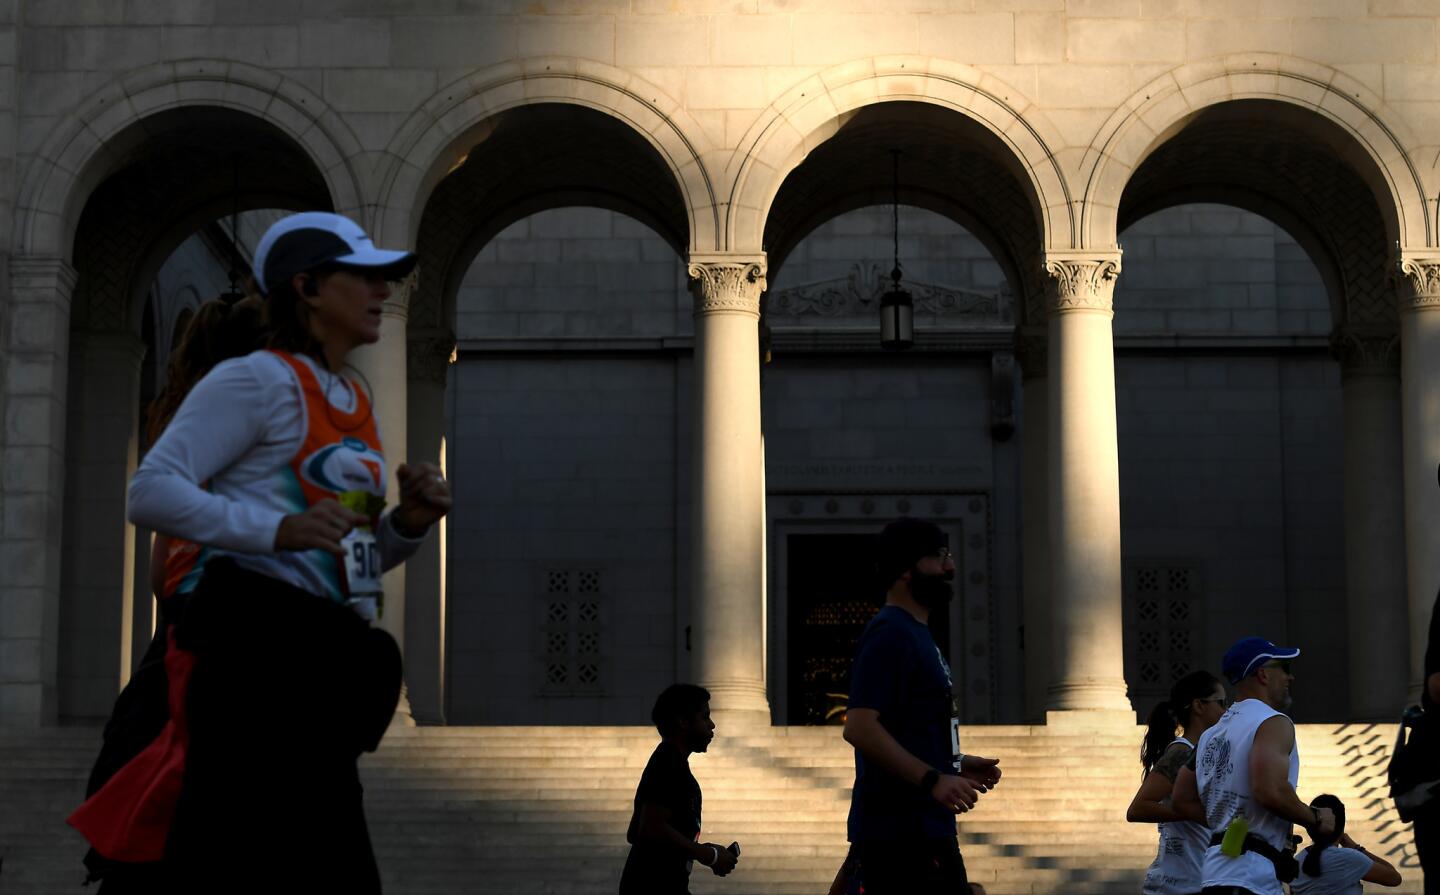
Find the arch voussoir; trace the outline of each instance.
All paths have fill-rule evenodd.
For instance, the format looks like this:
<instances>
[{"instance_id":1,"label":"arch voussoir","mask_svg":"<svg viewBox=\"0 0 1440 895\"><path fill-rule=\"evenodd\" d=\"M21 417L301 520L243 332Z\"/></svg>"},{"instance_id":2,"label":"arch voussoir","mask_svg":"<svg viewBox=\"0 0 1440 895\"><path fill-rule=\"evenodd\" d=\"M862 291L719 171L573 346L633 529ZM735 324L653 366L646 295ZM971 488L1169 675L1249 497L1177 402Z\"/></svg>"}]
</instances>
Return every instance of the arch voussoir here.
<instances>
[{"instance_id":1,"label":"arch voussoir","mask_svg":"<svg viewBox=\"0 0 1440 895\"><path fill-rule=\"evenodd\" d=\"M682 195L687 212L691 246L710 247L715 243L716 199L704 158L714 150L704 132L672 96L632 74L591 60L568 57L545 57L501 64L445 85L404 122L385 152L377 214L377 237L401 244L413 244L418 235L422 209L430 193L459 156L448 158L447 153L462 139L505 110L524 106L551 103L575 105L599 111L623 123L650 144L665 162Z\"/></svg>"},{"instance_id":2,"label":"arch voussoir","mask_svg":"<svg viewBox=\"0 0 1440 895\"><path fill-rule=\"evenodd\" d=\"M1080 239L1083 245L1113 245L1121 193L1143 160L1188 120L1210 108L1238 100L1269 100L1310 112L1349 137L1355 148L1345 160L1371 187L1389 230L1388 240L1434 246L1437 237L1435 225L1428 211L1423 181L1404 147L1416 143L1379 96L1343 72L1311 61L1266 53L1241 54L1187 65L1160 76L1137 91L1101 127L1086 159Z\"/></svg>"},{"instance_id":3,"label":"arch voussoir","mask_svg":"<svg viewBox=\"0 0 1440 895\"><path fill-rule=\"evenodd\" d=\"M850 61L811 76L790 88L765 110L747 132L728 172L724 246L727 251L761 251L768 210L786 176L805 156L836 134L848 115L876 104L895 101L916 102L952 109L987 129L1010 150L1009 166L1030 186L1044 244L1069 246L1072 238L1070 189L1052 148L1064 145L1057 130L1022 92L971 66L930 57L894 56Z\"/></svg>"},{"instance_id":4,"label":"arch voussoir","mask_svg":"<svg viewBox=\"0 0 1440 895\"><path fill-rule=\"evenodd\" d=\"M362 151L357 138L320 97L274 72L238 62L200 59L146 66L114 79L57 123L25 166L16 213L17 253L68 258L79 215L91 190L121 161L128 149L148 138L147 123L158 113L180 108L224 108L244 113L276 128L307 154L325 178L333 203L338 207L359 207L364 204L361 182L351 162Z\"/></svg>"}]
</instances>

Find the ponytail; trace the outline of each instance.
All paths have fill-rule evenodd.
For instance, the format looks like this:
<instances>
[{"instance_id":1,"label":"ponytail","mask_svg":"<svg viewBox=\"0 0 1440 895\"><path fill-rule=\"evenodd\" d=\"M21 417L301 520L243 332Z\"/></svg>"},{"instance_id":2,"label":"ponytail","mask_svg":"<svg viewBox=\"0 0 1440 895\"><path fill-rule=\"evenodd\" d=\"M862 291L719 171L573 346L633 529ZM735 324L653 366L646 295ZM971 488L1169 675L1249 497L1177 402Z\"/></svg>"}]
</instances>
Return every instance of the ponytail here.
<instances>
[{"instance_id":1,"label":"ponytail","mask_svg":"<svg viewBox=\"0 0 1440 895\"><path fill-rule=\"evenodd\" d=\"M152 443L157 440L193 386L218 363L229 358L248 354L258 347L262 326L262 305L257 298L245 298L232 305L219 300L206 301L191 316L169 357L164 384L147 410L146 438Z\"/></svg>"},{"instance_id":2,"label":"ponytail","mask_svg":"<svg viewBox=\"0 0 1440 895\"><path fill-rule=\"evenodd\" d=\"M1176 730L1180 725L1174 710L1169 702L1163 702L1156 705L1149 714L1147 721L1147 730L1141 747L1141 761L1147 777L1174 739Z\"/></svg>"},{"instance_id":3,"label":"ponytail","mask_svg":"<svg viewBox=\"0 0 1440 895\"><path fill-rule=\"evenodd\" d=\"M1171 688L1169 700L1155 706L1147 719L1147 728L1141 751L1141 761L1147 776L1174 739L1177 729L1187 726L1190 721L1191 705L1194 700L1209 698L1221 681L1208 671L1195 670L1181 677Z\"/></svg>"},{"instance_id":4,"label":"ponytail","mask_svg":"<svg viewBox=\"0 0 1440 895\"><path fill-rule=\"evenodd\" d=\"M1316 877L1322 875L1321 854L1325 849L1341 839L1344 833L1345 825L1345 806L1339 798L1330 794L1323 794L1312 800L1309 805L1314 808L1330 808L1336 817L1336 825L1333 833L1323 836L1312 833L1312 844L1307 852L1302 869L1307 876Z\"/></svg>"}]
</instances>

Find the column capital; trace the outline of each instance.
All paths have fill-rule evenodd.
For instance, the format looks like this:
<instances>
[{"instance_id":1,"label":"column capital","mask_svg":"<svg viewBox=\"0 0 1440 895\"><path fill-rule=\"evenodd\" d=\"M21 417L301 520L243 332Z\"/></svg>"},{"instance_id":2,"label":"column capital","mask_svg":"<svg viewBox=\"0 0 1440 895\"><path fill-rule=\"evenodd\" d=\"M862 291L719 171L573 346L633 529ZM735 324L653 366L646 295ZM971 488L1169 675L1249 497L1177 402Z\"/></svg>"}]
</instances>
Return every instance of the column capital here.
<instances>
[{"instance_id":1,"label":"column capital","mask_svg":"<svg viewBox=\"0 0 1440 895\"><path fill-rule=\"evenodd\" d=\"M454 334L447 330L412 330L407 335L407 372L410 380L434 383L445 383L448 367L455 357L456 342Z\"/></svg>"},{"instance_id":2,"label":"column capital","mask_svg":"<svg viewBox=\"0 0 1440 895\"><path fill-rule=\"evenodd\" d=\"M1399 286L1397 290L1400 311L1440 310L1440 253L1428 252L1410 252L1402 250L1398 258Z\"/></svg>"},{"instance_id":3,"label":"column capital","mask_svg":"<svg viewBox=\"0 0 1440 895\"><path fill-rule=\"evenodd\" d=\"M1121 269L1121 253L1117 251L1057 251L1046 253L1044 257L1045 270L1051 279L1047 297L1047 313L1052 314L1081 310L1113 311L1113 288Z\"/></svg>"},{"instance_id":4,"label":"column capital","mask_svg":"<svg viewBox=\"0 0 1440 895\"><path fill-rule=\"evenodd\" d=\"M1029 380L1045 377L1048 373L1048 329L1044 326L1025 326L1017 328L1015 335L1015 354L1020 363L1022 380Z\"/></svg>"},{"instance_id":5,"label":"column capital","mask_svg":"<svg viewBox=\"0 0 1440 895\"><path fill-rule=\"evenodd\" d=\"M766 260L764 254L706 253L694 253L689 256L687 269L694 298L696 316L715 314L737 314L760 317L761 295L766 289Z\"/></svg>"},{"instance_id":6,"label":"column capital","mask_svg":"<svg viewBox=\"0 0 1440 895\"><path fill-rule=\"evenodd\" d=\"M1331 351L1342 364L1342 375L1376 375L1399 376L1399 334L1397 330L1371 326L1347 325L1338 328L1331 333Z\"/></svg>"},{"instance_id":7,"label":"column capital","mask_svg":"<svg viewBox=\"0 0 1440 895\"><path fill-rule=\"evenodd\" d=\"M418 263L405 278L394 286L390 296L384 303L382 310L382 318L391 319L404 323L408 321L411 298L416 292L419 281L419 268Z\"/></svg>"}]
</instances>

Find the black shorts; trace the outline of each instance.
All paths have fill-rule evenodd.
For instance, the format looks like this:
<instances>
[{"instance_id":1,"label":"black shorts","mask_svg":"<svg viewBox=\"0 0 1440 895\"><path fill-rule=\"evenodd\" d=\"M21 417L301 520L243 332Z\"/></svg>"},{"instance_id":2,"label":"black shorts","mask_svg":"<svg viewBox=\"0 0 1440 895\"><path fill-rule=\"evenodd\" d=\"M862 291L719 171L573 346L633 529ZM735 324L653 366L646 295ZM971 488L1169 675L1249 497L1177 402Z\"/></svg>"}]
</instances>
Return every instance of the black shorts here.
<instances>
[{"instance_id":1,"label":"black shorts","mask_svg":"<svg viewBox=\"0 0 1440 895\"><path fill-rule=\"evenodd\" d=\"M968 892L968 879L956 837L935 839L858 843L852 849L856 860L856 873L867 895L951 895Z\"/></svg>"}]
</instances>

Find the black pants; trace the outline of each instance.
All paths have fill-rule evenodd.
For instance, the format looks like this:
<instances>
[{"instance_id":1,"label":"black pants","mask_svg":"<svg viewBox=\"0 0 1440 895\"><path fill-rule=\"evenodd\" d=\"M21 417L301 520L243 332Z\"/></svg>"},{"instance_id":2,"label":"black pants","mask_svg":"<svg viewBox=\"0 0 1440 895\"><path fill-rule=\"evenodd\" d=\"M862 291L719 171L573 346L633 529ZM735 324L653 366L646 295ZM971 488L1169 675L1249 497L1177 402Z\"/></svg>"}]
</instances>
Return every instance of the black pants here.
<instances>
[{"instance_id":1,"label":"black pants","mask_svg":"<svg viewBox=\"0 0 1440 895\"><path fill-rule=\"evenodd\" d=\"M969 895L968 880L956 837L926 840L858 843L854 846L858 874L867 895Z\"/></svg>"},{"instance_id":2,"label":"black pants","mask_svg":"<svg viewBox=\"0 0 1440 895\"><path fill-rule=\"evenodd\" d=\"M367 895L381 891L379 877L365 819L357 767L358 756L377 747L397 704L401 677L400 653L392 637L369 626L349 609L222 560L211 560L177 630L177 644L197 654L187 700L190 736L184 785L164 859L176 893L339 892Z\"/></svg>"},{"instance_id":3,"label":"black pants","mask_svg":"<svg viewBox=\"0 0 1440 895\"><path fill-rule=\"evenodd\" d=\"M1440 808L1432 808L1425 817L1417 817L1413 823L1413 829L1417 853L1424 873L1424 895L1440 895Z\"/></svg>"}]
</instances>

